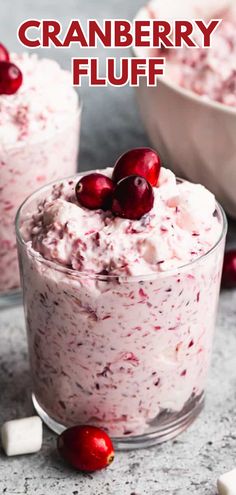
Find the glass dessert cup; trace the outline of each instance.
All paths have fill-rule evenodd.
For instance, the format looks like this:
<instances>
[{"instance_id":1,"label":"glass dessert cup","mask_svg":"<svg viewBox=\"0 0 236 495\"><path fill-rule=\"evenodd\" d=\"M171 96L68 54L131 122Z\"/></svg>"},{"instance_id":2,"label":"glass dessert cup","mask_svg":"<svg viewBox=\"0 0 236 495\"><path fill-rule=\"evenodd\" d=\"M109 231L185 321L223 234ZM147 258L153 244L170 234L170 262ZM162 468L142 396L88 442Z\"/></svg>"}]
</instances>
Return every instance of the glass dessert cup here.
<instances>
[{"instance_id":1,"label":"glass dessert cup","mask_svg":"<svg viewBox=\"0 0 236 495\"><path fill-rule=\"evenodd\" d=\"M0 308L19 303L21 299L20 281L14 223L16 212L20 205L28 195L37 190L40 186L64 176L76 173L81 115L81 103L78 108L71 116L71 118L66 120L65 125L56 131L52 131L45 139L37 139L32 142L24 142L8 148L0 148L0 174L1 180L0 195Z\"/></svg>"},{"instance_id":2,"label":"glass dessert cup","mask_svg":"<svg viewBox=\"0 0 236 495\"><path fill-rule=\"evenodd\" d=\"M45 259L30 248L21 236L21 225L47 193L50 186L46 186L29 197L19 209L16 220L17 237L28 339L29 355L33 385L33 402L37 412L51 429L59 433L66 427L76 424L92 424L104 428L112 437L117 449L130 449L150 446L173 438L187 428L199 414L204 404L204 393L210 360L220 284L227 223L225 215L220 205L216 204L216 211L221 227L221 233L215 245L204 255L177 269L150 275L130 277L107 275L94 275L75 271Z\"/></svg>"}]
</instances>

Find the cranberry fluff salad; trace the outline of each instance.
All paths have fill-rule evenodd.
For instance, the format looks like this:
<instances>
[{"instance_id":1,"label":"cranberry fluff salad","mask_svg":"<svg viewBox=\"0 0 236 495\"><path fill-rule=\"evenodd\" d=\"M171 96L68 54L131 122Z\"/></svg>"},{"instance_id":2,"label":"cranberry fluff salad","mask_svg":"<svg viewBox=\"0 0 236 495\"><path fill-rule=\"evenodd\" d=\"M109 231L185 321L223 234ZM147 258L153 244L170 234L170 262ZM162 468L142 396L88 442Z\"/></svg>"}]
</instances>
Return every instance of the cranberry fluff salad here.
<instances>
[{"instance_id":1,"label":"cranberry fluff salad","mask_svg":"<svg viewBox=\"0 0 236 495\"><path fill-rule=\"evenodd\" d=\"M69 72L62 70L55 61L47 59L40 59L36 56L25 53L19 54L9 54L4 47L0 44L0 293L6 293L19 287L19 278L15 237L14 220L17 209L25 198L42 185L60 177L68 176L76 172L76 165L80 117L79 112L78 97L71 84L71 77Z\"/></svg>"},{"instance_id":2,"label":"cranberry fluff salad","mask_svg":"<svg viewBox=\"0 0 236 495\"><path fill-rule=\"evenodd\" d=\"M33 399L37 410L50 427L59 432L62 427L85 423L103 427L124 446L135 438L147 438L147 443L140 441L139 445L154 443L175 435L191 423L201 408L209 365L221 274L226 226L224 214L211 193L202 186L178 180L170 170L161 167L158 155L148 148L137 148L121 156L114 168L66 179L43 188L31 196L19 210L17 224L18 246L21 266L30 360L33 380Z\"/></svg>"},{"instance_id":3,"label":"cranberry fluff salad","mask_svg":"<svg viewBox=\"0 0 236 495\"><path fill-rule=\"evenodd\" d=\"M189 49L186 45L181 48L165 50L164 54L167 58L168 64L167 76L181 86L201 96L207 100L212 100L228 106L236 107L236 10L231 15L227 15L216 30L212 39L212 44L210 48ZM148 8L150 17L157 17L154 4ZM201 44L201 39L198 43Z\"/></svg>"}]
</instances>

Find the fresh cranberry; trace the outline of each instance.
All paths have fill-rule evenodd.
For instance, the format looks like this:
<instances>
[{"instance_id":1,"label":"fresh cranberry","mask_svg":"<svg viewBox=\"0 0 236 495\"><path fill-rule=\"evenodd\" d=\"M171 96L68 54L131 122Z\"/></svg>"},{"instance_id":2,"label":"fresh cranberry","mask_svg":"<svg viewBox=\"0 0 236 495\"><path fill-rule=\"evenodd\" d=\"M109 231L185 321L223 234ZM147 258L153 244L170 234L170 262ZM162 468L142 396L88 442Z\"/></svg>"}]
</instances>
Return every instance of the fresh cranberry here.
<instances>
[{"instance_id":1,"label":"fresh cranberry","mask_svg":"<svg viewBox=\"0 0 236 495\"><path fill-rule=\"evenodd\" d=\"M15 64L8 62L4 61L6 62L0 62L0 94L6 94L10 95L16 93L16 92L20 87L22 83L23 79L22 74L20 70Z\"/></svg>"},{"instance_id":2,"label":"fresh cranberry","mask_svg":"<svg viewBox=\"0 0 236 495\"><path fill-rule=\"evenodd\" d=\"M222 286L226 288L236 288L236 250L232 250L225 253L223 266L222 281Z\"/></svg>"},{"instance_id":3,"label":"fresh cranberry","mask_svg":"<svg viewBox=\"0 0 236 495\"><path fill-rule=\"evenodd\" d=\"M150 211L153 206L154 200L154 195L152 187L148 181L143 177L135 175L130 176L125 178L118 182L117 186L114 192L112 206L112 212L120 217L136 220L140 219L143 215Z\"/></svg>"},{"instance_id":4,"label":"fresh cranberry","mask_svg":"<svg viewBox=\"0 0 236 495\"><path fill-rule=\"evenodd\" d=\"M66 430L58 437L57 446L60 455L69 463L78 470L91 472L105 468L114 460L114 450L112 442L109 436L101 429L93 426L86 425L84 426L74 426Z\"/></svg>"},{"instance_id":5,"label":"fresh cranberry","mask_svg":"<svg viewBox=\"0 0 236 495\"><path fill-rule=\"evenodd\" d=\"M76 185L76 196L79 203L83 206L91 210L96 209L101 209L108 210L111 206L112 196L114 188L114 185L111 179L104 175L100 173L93 173L83 176Z\"/></svg>"},{"instance_id":6,"label":"fresh cranberry","mask_svg":"<svg viewBox=\"0 0 236 495\"><path fill-rule=\"evenodd\" d=\"M117 161L114 168L113 173L112 179L116 182L128 176L133 175L138 175L144 177L152 186L156 186L159 178L161 163L159 155L156 152L149 148L135 148L137 149L132 149L123 154Z\"/></svg>"},{"instance_id":7,"label":"fresh cranberry","mask_svg":"<svg viewBox=\"0 0 236 495\"><path fill-rule=\"evenodd\" d=\"M0 43L0 62L5 61L5 62L9 62L10 60L9 52L8 51L4 45Z\"/></svg>"}]
</instances>

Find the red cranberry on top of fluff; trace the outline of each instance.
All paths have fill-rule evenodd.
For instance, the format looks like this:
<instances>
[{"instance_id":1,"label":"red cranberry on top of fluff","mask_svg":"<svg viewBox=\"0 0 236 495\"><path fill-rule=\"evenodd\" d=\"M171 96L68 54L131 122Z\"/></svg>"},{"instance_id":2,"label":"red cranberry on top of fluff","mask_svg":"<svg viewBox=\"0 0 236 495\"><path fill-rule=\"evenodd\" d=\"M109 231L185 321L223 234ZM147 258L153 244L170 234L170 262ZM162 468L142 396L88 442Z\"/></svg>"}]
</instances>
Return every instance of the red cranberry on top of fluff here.
<instances>
[{"instance_id":1,"label":"red cranberry on top of fluff","mask_svg":"<svg viewBox=\"0 0 236 495\"><path fill-rule=\"evenodd\" d=\"M160 172L160 158L158 154L149 148L138 148L129 151L121 156L116 162L111 179L101 173L93 172L82 177L76 185L75 190L76 196L78 201L82 206L92 210L96 209L111 210L113 214L120 217L134 220L138 220L152 209L154 201L154 197L153 186L157 185Z\"/></svg>"},{"instance_id":2,"label":"red cranberry on top of fluff","mask_svg":"<svg viewBox=\"0 0 236 495\"><path fill-rule=\"evenodd\" d=\"M95 209L101 209L106 210L110 209L112 201L112 195L115 187L113 181L109 178L103 174L94 172L90 174L83 176L76 185L76 189L75 190L77 199L80 204L85 207L92 210Z\"/></svg>"},{"instance_id":3,"label":"red cranberry on top of fluff","mask_svg":"<svg viewBox=\"0 0 236 495\"><path fill-rule=\"evenodd\" d=\"M0 43L0 95L2 94L11 95L17 92L22 84L23 80L22 72L20 70L15 64L10 61L10 56L8 51L4 45Z\"/></svg>"},{"instance_id":4,"label":"red cranberry on top of fluff","mask_svg":"<svg viewBox=\"0 0 236 495\"><path fill-rule=\"evenodd\" d=\"M119 217L126 218L134 220L138 220L152 209L154 201L154 196L153 189L149 182L143 177L136 175L131 175L124 178L119 181L116 188L114 192L112 206L112 212Z\"/></svg>"},{"instance_id":5,"label":"red cranberry on top of fluff","mask_svg":"<svg viewBox=\"0 0 236 495\"><path fill-rule=\"evenodd\" d=\"M142 147L129 150L126 153L122 154L116 162L113 171L112 177L113 181L117 183L122 179L128 176L133 175L137 175L145 178L152 186L156 186L158 181L161 165L161 161L159 156L153 149L147 148Z\"/></svg>"},{"instance_id":6,"label":"red cranberry on top of fluff","mask_svg":"<svg viewBox=\"0 0 236 495\"><path fill-rule=\"evenodd\" d=\"M5 46L1 43L0 44L0 62L9 62L10 60L10 56L8 51Z\"/></svg>"}]
</instances>

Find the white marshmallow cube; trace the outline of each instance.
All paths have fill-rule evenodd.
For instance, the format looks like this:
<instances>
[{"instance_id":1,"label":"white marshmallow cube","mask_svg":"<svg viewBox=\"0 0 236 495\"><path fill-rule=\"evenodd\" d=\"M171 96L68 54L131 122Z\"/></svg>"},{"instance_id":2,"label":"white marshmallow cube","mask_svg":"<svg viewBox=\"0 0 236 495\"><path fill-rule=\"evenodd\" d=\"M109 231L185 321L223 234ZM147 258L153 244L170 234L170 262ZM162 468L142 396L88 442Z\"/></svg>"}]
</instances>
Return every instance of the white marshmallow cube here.
<instances>
[{"instance_id":1,"label":"white marshmallow cube","mask_svg":"<svg viewBox=\"0 0 236 495\"><path fill-rule=\"evenodd\" d=\"M220 495L236 495L236 469L233 469L233 470L222 475L220 477L217 482L217 486L219 494Z\"/></svg>"},{"instance_id":2,"label":"white marshmallow cube","mask_svg":"<svg viewBox=\"0 0 236 495\"><path fill-rule=\"evenodd\" d=\"M1 429L1 438L2 446L7 456L12 456L16 455L27 454L36 452L40 450L42 445L42 423L41 419L37 416L33 416L27 418L19 419L8 421L4 423Z\"/></svg>"}]
</instances>

